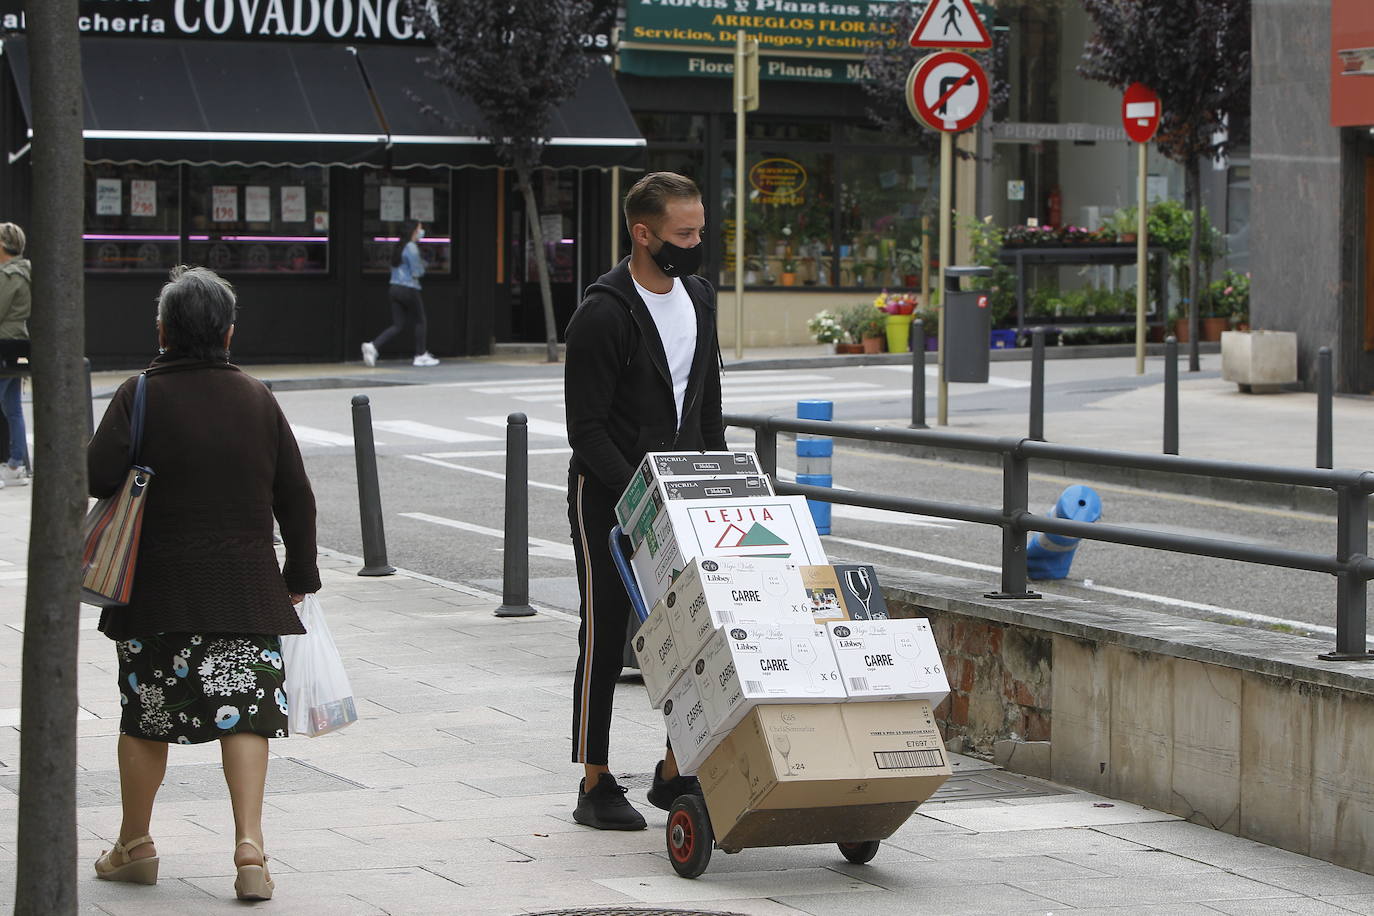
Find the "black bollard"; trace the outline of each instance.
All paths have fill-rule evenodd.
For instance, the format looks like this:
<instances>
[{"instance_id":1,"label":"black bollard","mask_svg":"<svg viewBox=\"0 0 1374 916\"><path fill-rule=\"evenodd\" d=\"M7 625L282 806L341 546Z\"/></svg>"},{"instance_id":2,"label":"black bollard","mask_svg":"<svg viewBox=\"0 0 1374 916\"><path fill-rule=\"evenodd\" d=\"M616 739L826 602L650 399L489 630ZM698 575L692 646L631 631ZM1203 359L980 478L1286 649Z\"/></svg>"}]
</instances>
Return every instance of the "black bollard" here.
<instances>
[{"instance_id":1,"label":"black bollard","mask_svg":"<svg viewBox=\"0 0 1374 916\"><path fill-rule=\"evenodd\" d=\"M1167 454L1179 455L1178 381L1178 343L1175 336L1171 335L1165 339L1165 374L1163 452Z\"/></svg>"},{"instance_id":2,"label":"black bollard","mask_svg":"<svg viewBox=\"0 0 1374 916\"><path fill-rule=\"evenodd\" d=\"M364 564L358 575L374 577L392 575L397 570L388 564L381 504L375 448L369 399L365 394L352 397L352 414Z\"/></svg>"},{"instance_id":3,"label":"black bollard","mask_svg":"<svg viewBox=\"0 0 1374 916\"><path fill-rule=\"evenodd\" d=\"M1028 437L1033 440L1044 441L1044 363L1045 357L1044 340L1045 336L1043 328L1035 328L1032 332L1032 351L1029 428Z\"/></svg>"},{"instance_id":4,"label":"black bollard","mask_svg":"<svg viewBox=\"0 0 1374 916\"><path fill-rule=\"evenodd\" d=\"M529 603L528 465L528 422L525 414L517 412L508 415L506 455L504 539L503 562L503 603L493 614L498 617L529 617L536 613Z\"/></svg>"},{"instance_id":5,"label":"black bollard","mask_svg":"<svg viewBox=\"0 0 1374 916\"><path fill-rule=\"evenodd\" d=\"M913 374L912 389L912 412L911 429L928 429L926 421L926 374L925 370L926 358L926 342L923 320L918 318L911 321L910 336Z\"/></svg>"},{"instance_id":6,"label":"black bollard","mask_svg":"<svg viewBox=\"0 0 1374 916\"><path fill-rule=\"evenodd\" d=\"M1323 346L1318 350L1317 369L1318 398L1317 403L1316 451L1316 466L1320 468L1333 468L1333 392L1334 384L1333 375L1332 352L1329 347Z\"/></svg>"}]
</instances>

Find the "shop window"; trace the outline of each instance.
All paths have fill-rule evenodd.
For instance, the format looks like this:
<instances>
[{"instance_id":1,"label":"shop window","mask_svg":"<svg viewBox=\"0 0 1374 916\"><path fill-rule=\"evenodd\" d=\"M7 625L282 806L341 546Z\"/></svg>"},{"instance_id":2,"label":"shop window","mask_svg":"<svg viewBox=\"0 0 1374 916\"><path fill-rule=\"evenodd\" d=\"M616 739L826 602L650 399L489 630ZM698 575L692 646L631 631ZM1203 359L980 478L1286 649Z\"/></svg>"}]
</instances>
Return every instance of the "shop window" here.
<instances>
[{"instance_id":1,"label":"shop window","mask_svg":"<svg viewBox=\"0 0 1374 916\"><path fill-rule=\"evenodd\" d=\"M641 134L651 143L705 143L707 116L699 114L636 113L634 117Z\"/></svg>"},{"instance_id":2,"label":"shop window","mask_svg":"<svg viewBox=\"0 0 1374 916\"><path fill-rule=\"evenodd\" d=\"M751 117L746 123L746 136L748 140L828 143L832 140L833 126L830 121L804 121L793 119L771 119L760 117ZM735 134L735 125L733 117L724 119L725 139L733 141Z\"/></svg>"},{"instance_id":3,"label":"shop window","mask_svg":"<svg viewBox=\"0 0 1374 916\"><path fill-rule=\"evenodd\" d=\"M311 274L328 272L329 230L329 192L327 171L321 168L213 166L188 168L186 209L187 260L223 273Z\"/></svg>"},{"instance_id":4,"label":"shop window","mask_svg":"<svg viewBox=\"0 0 1374 916\"><path fill-rule=\"evenodd\" d=\"M448 275L452 273L452 247L449 169L407 169L402 171L387 173L370 170L363 174L363 246L362 261L364 274L389 274L393 249L405 220L415 219L424 224L426 235L419 245L429 275Z\"/></svg>"},{"instance_id":5,"label":"shop window","mask_svg":"<svg viewBox=\"0 0 1374 916\"><path fill-rule=\"evenodd\" d=\"M922 241L920 216L923 202L932 186L931 163L925 156L900 153L856 153L845 156L839 194L838 285L846 287L914 287L920 272Z\"/></svg>"},{"instance_id":6,"label":"shop window","mask_svg":"<svg viewBox=\"0 0 1374 916\"><path fill-rule=\"evenodd\" d=\"M746 285L768 285L830 287L836 285L834 230L834 157L828 153L753 151L747 157L745 216L746 229L744 274ZM734 158L732 154L722 163L721 196L724 221L721 284L734 286Z\"/></svg>"},{"instance_id":7,"label":"shop window","mask_svg":"<svg viewBox=\"0 0 1374 916\"><path fill-rule=\"evenodd\" d=\"M178 171L174 166L90 164L85 167L84 261L89 272L165 272L180 261L180 220Z\"/></svg>"}]
</instances>

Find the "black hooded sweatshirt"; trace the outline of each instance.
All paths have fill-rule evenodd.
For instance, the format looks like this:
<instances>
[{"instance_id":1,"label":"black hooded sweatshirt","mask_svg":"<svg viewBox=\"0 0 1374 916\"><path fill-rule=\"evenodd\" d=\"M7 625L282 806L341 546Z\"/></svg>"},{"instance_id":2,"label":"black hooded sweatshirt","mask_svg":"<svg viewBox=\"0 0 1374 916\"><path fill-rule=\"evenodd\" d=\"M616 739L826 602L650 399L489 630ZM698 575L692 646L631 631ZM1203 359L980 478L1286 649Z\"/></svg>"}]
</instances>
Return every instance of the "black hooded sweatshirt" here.
<instances>
[{"instance_id":1,"label":"black hooded sweatshirt","mask_svg":"<svg viewBox=\"0 0 1374 916\"><path fill-rule=\"evenodd\" d=\"M682 278L696 311L697 331L695 354L685 394L681 426L675 428L677 413L670 369L653 317L634 287L627 258L588 287L567 328L564 391L568 437L573 451L570 475L585 474L619 496L646 452L725 449L714 289L706 279L695 275Z\"/></svg>"}]
</instances>

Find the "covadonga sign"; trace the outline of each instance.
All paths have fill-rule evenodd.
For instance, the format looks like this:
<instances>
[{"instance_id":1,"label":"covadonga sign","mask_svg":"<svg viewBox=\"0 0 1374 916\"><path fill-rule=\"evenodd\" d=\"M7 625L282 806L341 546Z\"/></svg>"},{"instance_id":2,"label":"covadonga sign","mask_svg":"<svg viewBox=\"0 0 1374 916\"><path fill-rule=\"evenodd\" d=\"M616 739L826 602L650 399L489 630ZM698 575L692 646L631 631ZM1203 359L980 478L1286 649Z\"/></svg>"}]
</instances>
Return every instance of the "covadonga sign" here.
<instances>
[{"instance_id":1,"label":"covadonga sign","mask_svg":"<svg viewBox=\"0 0 1374 916\"><path fill-rule=\"evenodd\" d=\"M78 27L83 35L144 37L151 36L203 39L344 41L353 42L401 42L424 41L423 24L409 15L406 0L79 0ZM27 31L23 4L17 0L0 0L0 29L13 34ZM610 49L610 33L604 32L583 37L588 48ZM597 0L594 6L604 10L616 0Z\"/></svg>"}]
</instances>

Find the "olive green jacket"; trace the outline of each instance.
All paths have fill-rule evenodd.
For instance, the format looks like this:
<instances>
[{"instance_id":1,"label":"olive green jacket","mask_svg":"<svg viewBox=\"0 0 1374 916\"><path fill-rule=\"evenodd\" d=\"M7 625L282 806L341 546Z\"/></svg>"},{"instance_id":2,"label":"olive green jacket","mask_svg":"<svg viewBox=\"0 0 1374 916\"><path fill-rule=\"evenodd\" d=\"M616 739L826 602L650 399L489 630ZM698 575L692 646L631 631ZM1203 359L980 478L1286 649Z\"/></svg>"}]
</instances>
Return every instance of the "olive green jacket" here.
<instances>
[{"instance_id":1,"label":"olive green jacket","mask_svg":"<svg viewBox=\"0 0 1374 916\"><path fill-rule=\"evenodd\" d=\"M0 267L0 339L29 339L27 320L31 310L31 294L30 289L31 261L22 257L16 257Z\"/></svg>"}]
</instances>

